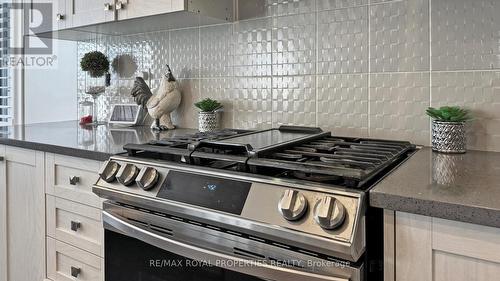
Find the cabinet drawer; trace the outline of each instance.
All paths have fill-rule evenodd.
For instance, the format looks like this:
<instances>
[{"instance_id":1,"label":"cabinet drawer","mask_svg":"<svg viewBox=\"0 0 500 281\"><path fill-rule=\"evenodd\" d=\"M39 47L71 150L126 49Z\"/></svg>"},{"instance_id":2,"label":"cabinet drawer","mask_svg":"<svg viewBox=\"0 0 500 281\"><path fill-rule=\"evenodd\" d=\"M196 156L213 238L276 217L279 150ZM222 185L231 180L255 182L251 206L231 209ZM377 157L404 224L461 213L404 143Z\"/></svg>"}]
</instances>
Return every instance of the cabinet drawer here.
<instances>
[{"instance_id":1,"label":"cabinet drawer","mask_svg":"<svg viewBox=\"0 0 500 281\"><path fill-rule=\"evenodd\" d=\"M46 199L47 215L47 235L51 237L87 251L99 256L103 256L103 234L102 217L101 210L96 208L91 207L63 199L48 195Z\"/></svg>"},{"instance_id":2,"label":"cabinet drawer","mask_svg":"<svg viewBox=\"0 0 500 281\"><path fill-rule=\"evenodd\" d=\"M493 227L484 226L461 222L453 221L442 219L432 218L432 241L433 249L448 253L484 260L500 264L500 229Z\"/></svg>"},{"instance_id":3,"label":"cabinet drawer","mask_svg":"<svg viewBox=\"0 0 500 281\"><path fill-rule=\"evenodd\" d=\"M52 280L57 281L72 281L76 280L87 281L100 281L104 280L104 263L103 259L99 257L49 237L47 237L47 277Z\"/></svg>"},{"instance_id":4,"label":"cabinet drawer","mask_svg":"<svg viewBox=\"0 0 500 281\"><path fill-rule=\"evenodd\" d=\"M46 192L51 195L70 200L98 208L102 208L102 200L92 192L92 185L98 180L98 171L102 163L98 161L46 153L46 159L47 174L46 177Z\"/></svg>"}]
</instances>

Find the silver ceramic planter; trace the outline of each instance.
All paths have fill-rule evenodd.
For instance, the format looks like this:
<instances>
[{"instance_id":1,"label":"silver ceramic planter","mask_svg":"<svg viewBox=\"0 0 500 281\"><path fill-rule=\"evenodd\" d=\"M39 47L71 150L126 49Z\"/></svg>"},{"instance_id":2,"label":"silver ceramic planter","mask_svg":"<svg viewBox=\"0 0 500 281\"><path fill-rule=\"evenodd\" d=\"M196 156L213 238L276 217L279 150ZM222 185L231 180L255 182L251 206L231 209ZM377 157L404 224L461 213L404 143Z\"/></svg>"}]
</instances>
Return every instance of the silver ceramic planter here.
<instances>
[{"instance_id":1,"label":"silver ceramic planter","mask_svg":"<svg viewBox=\"0 0 500 281\"><path fill-rule=\"evenodd\" d=\"M199 130L201 132L215 131L215 130L219 129L219 122L218 113L216 112L199 112L198 120Z\"/></svg>"},{"instance_id":2,"label":"silver ceramic planter","mask_svg":"<svg viewBox=\"0 0 500 281\"><path fill-rule=\"evenodd\" d=\"M432 148L434 151L446 153L466 153L466 133L465 122L442 122L433 120L432 125Z\"/></svg>"}]
</instances>

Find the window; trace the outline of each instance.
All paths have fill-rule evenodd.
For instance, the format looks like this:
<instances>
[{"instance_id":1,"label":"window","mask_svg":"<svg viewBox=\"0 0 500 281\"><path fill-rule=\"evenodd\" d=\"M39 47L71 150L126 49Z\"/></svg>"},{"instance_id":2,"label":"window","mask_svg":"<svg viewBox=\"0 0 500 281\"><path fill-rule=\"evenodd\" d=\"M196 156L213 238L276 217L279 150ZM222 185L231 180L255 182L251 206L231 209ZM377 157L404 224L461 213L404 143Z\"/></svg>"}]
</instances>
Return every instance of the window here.
<instances>
[{"instance_id":1,"label":"window","mask_svg":"<svg viewBox=\"0 0 500 281\"><path fill-rule=\"evenodd\" d=\"M9 55L10 21L9 5L6 1L0 0L0 59L2 63L0 63L0 126L6 125L10 125L12 122L12 109L11 86L11 82L10 71L8 67L2 61Z\"/></svg>"}]
</instances>

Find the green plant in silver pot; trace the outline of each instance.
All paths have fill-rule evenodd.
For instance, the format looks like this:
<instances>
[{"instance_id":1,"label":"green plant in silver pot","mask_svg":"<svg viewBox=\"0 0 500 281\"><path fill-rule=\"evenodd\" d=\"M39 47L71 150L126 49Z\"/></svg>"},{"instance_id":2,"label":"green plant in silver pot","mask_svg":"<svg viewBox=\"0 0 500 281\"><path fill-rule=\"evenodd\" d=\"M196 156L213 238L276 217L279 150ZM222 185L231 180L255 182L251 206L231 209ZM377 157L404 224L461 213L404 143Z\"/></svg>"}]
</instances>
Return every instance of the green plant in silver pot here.
<instances>
[{"instance_id":1,"label":"green plant in silver pot","mask_svg":"<svg viewBox=\"0 0 500 281\"><path fill-rule=\"evenodd\" d=\"M472 119L472 117L469 110L467 109L456 106L443 106L438 109L430 107L426 111L428 116L432 117L432 149L435 151L447 153L466 153L466 130L465 126L466 122Z\"/></svg>"},{"instance_id":2,"label":"green plant in silver pot","mask_svg":"<svg viewBox=\"0 0 500 281\"><path fill-rule=\"evenodd\" d=\"M202 132L213 131L219 129L219 121L218 112L223 106L219 101L207 98L193 104L200 110L199 115L198 121L199 119L199 131Z\"/></svg>"}]
</instances>

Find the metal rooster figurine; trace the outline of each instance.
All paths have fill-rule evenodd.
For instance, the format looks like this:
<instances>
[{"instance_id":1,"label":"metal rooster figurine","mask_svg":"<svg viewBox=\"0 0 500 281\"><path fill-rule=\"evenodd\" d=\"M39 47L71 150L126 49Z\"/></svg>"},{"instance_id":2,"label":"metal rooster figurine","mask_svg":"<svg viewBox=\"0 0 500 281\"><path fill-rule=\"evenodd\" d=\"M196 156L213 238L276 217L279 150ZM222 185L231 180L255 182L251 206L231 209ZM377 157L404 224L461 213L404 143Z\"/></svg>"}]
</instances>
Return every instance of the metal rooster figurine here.
<instances>
[{"instance_id":1,"label":"metal rooster figurine","mask_svg":"<svg viewBox=\"0 0 500 281\"><path fill-rule=\"evenodd\" d=\"M151 126L152 129L161 131L175 128L172 122L170 114L180 105L181 97L180 87L173 75L169 66L167 64L168 73L162 77L160 84L154 95L142 77L137 77L134 83L131 93L136 103L143 106L143 108L147 109L149 114L154 120L153 124Z\"/></svg>"}]
</instances>

